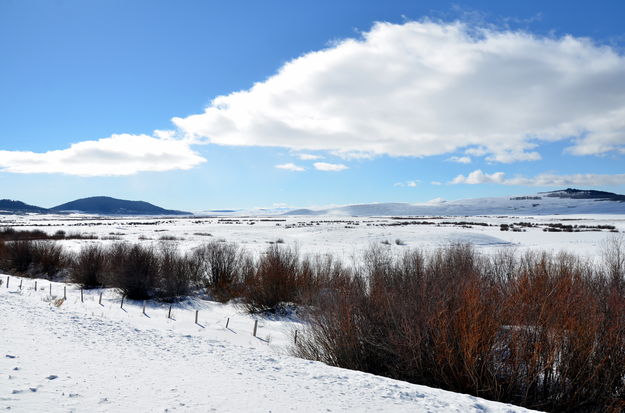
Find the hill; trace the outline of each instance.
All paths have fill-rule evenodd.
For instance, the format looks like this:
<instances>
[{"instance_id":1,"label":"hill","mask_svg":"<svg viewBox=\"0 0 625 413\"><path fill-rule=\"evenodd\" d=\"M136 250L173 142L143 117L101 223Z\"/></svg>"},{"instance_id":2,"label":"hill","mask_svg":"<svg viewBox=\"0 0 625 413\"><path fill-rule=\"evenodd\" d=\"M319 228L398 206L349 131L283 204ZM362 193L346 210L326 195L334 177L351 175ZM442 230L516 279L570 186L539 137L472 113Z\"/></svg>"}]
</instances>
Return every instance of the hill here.
<instances>
[{"instance_id":1,"label":"hill","mask_svg":"<svg viewBox=\"0 0 625 413\"><path fill-rule=\"evenodd\" d=\"M57 212L77 212L104 215L193 215L190 212L165 209L143 201L131 201L102 196L92 197L80 199L53 207L49 210Z\"/></svg>"},{"instance_id":2,"label":"hill","mask_svg":"<svg viewBox=\"0 0 625 413\"><path fill-rule=\"evenodd\" d=\"M0 199L0 213L46 213L50 212L48 209L36 206L30 205L20 201L11 200L7 199Z\"/></svg>"},{"instance_id":3,"label":"hill","mask_svg":"<svg viewBox=\"0 0 625 413\"><path fill-rule=\"evenodd\" d=\"M569 189L520 196L483 198L448 201L438 199L425 203L412 204L408 203L379 203L350 205L317 210L301 209L289 211L285 215L324 215L357 216L431 216L439 215L454 216L483 215L518 215L589 214L625 214L625 195L608 192L567 188Z\"/></svg>"},{"instance_id":4,"label":"hill","mask_svg":"<svg viewBox=\"0 0 625 413\"><path fill-rule=\"evenodd\" d=\"M540 193L546 196L551 197L563 198L576 199L589 199L608 200L621 202L625 202L625 195L622 195L609 192L592 190L581 190L570 188L566 188L568 189L555 191Z\"/></svg>"}]
</instances>

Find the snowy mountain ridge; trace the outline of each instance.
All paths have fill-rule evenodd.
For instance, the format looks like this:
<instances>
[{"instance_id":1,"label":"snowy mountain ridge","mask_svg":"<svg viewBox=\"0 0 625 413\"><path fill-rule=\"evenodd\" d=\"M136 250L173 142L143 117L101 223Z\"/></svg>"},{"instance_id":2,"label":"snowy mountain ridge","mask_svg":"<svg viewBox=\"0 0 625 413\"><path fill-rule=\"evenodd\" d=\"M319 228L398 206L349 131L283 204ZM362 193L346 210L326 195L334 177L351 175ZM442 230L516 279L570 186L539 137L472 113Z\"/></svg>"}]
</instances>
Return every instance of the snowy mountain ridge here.
<instances>
[{"instance_id":1,"label":"snowy mountain ridge","mask_svg":"<svg viewBox=\"0 0 625 413\"><path fill-rule=\"evenodd\" d=\"M298 209L287 212L286 215L327 215L350 216L455 216L478 215L513 215L517 216L532 215L579 214L625 214L625 196L608 192L588 190L569 189L518 196L481 198L447 201L438 198L425 203L376 203L351 205L321 209Z\"/></svg>"}]
</instances>

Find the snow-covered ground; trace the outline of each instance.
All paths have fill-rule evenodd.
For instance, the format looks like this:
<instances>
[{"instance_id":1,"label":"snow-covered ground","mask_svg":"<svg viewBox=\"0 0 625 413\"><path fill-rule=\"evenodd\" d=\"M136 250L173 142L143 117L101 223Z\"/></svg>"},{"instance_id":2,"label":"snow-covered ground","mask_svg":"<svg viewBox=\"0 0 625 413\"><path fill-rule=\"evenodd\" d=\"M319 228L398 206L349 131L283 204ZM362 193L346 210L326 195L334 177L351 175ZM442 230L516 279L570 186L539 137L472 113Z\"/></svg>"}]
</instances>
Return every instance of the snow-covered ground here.
<instances>
[{"instance_id":1,"label":"snow-covered ground","mask_svg":"<svg viewBox=\"0 0 625 413\"><path fill-rule=\"evenodd\" d=\"M33 289L35 280L12 277L7 289L6 276L0 276L4 283L0 288L0 409L15 412L155 412L161 411L218 412L354 411L359 412L522 412L528 410L460 394L448 392L295 358L288 355L291 332L299 326L297 321L260 319L257 338L251 336L255 319L239 312L236 307L195 299L174 307L171 320L167 318L168 304L148 303L144 316L142 302L126 302L122 310L119 296L109 290L103 290L102 306L98 303L100 290L84 292L84 303L76 286L67 285L67 300L62 300L64 284L38 280L37 292ZM200 317L195 325L195 310ZM229 328L224 326L229 316Z\"/></svg>"},{"instance_id":2,"label":"snow-covered ground","mask_svg":"<svg viewBox=\"0 0 625 413\"><path fill-rule=\"evenodd\" d=\"M614 226L617 231L625 232L625 215L591 215L487 216L439 217L347 217L325 216L272 216L155 218L151 217L99 217L79 215L66 216L42 215L0 215L0 226L14 226L18 229L40 229L52 234L59 230L98 236L99 240L69 240L61 242L70 250L78 250L83 243L125 241L157 244L161 242L174 243L182 250L189 250L211 240L234 242L255 253L265 250L270 242L284 241L285 245L297 246L303 254L320 254L331 253L347 262L358 259L371 244L381 245L385 242L392 251L400 252L408 248L432 248L454 242L471 242L478 250L490 252L505 248L514 248L518 250L567 251L587 257L599 257L602 242L612 234L608 230L572 232L544 232L545 226L557 224L584 226ZM499 230L501 224L512 224L520 222L530 223L535 227L519 227L520 232ZM163 237L176 240L161 241Z\"/></svg>"},{"instance_id":3,"label":"snow-covered ground","mask_svg":"<svg viewBox=\"0 0 625 413\"><path fill-rule=\"evenodd\" d=\"M255 319L236 307L194 298L174 306L169 320L167 304L148 302L144 316L141 302L128 302L120 309L120 297L112 290L85 291L83 303L75 286L67 285L67 300L62 301L64 284L38 280L38 291L34 290L34 280L23 278L21 291L18 278L12 276L8 289L5 276L0 276L4 283L0 288L0 409L22 412L113 411L151 412L158 411L349 411L510 412L524 409L303 360L288 356L294 330L302 329L297 319L258 319L257 338L252 335ZM51 234L59 230L93 236L98 239L62 240L65 249L77 251L87 243L137 242L147 244L173 243L186 252L210 240L233 242L254 253L262 252L272 241L298 247L302 254L333 254L347 262L357 262L373 243L399 254L409 248L433 248L453 242L470 242L480 251L489 253L502 249L572 252L588 258L600 257L602 243L615 232L625 233L625 214L562 215L501 215L400 217L312 216L103 217L79 215L0 215L0 227L11 226L17 229L39 229ZM544 232L551 225L572 225L577 232ZM511 225L518 230L501 231L501 224ZM103 292L102 306L98 301Z\"/></svg>"}]
</instances>

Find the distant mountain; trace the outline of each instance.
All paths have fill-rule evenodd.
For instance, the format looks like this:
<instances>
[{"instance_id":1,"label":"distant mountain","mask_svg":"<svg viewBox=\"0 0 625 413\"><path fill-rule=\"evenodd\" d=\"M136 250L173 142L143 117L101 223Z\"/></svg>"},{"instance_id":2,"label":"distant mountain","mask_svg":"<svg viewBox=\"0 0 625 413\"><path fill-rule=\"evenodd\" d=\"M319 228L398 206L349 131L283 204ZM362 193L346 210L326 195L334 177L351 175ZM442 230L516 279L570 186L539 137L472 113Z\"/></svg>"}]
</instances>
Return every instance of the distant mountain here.
<instances>
[{"instance_id":1,"label":"distant mountain","mask_svg":"<svg viewBox=\"0 0 625 413\"><path fill-rule=\"evenodd\" d=\"M520 216L527 215L584 214L625 214L625 196L608 192L589 190L569 189L521 196L471 199L452 201L446 201L438 199L425 203L416 204L402 203L381 203L350 205L317 210L301 209L289 211L285 215L327 215L350 216L431 216L508 215Z\"/></svg>"},{"instance_id":2,"label":"distant mountain","mask_svg":"<svg viewBox=\"0 0 625 413\"><path fill-rule=\"evenodd\" d=\"M193 215L189 212L165 209L143 201L131 201L112 198L110 197L99 196L80 199L51 208L50 210L56 212L75 212L104 215Z\"/></svg>"},{"instance_id":3,"label":"distant mountain","mask_svg":"<svg viewBox=\"0 0 625 413\"><path fill-rule=\"evenodd\" d=\"M622 195L609 192L592 190L581 190L570 188L563 190L539 193L546 196L551 197L565 198L576 199L590 199L609 200L614 201L625 202L625 195Z\"/></svg>"},{"instance_id":4,"label":"distant mountain","mask_svg":"<svg viewBox=\"0 0 625 413\"><path fill-rule=\"evenodd\" d=\"M0 199L0 213L46 213L51 212L47 209L36 206L30 205L20 201L5 199Z\"/></svg>"}]
</instances>

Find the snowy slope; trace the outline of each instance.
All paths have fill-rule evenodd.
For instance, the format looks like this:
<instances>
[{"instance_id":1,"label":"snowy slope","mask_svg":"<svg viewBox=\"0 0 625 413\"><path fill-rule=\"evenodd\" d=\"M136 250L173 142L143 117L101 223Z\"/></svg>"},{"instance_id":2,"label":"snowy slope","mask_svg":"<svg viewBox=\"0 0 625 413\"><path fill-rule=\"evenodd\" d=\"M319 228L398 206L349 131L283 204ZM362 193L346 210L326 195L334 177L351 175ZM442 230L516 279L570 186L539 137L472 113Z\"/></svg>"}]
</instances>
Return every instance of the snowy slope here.
<instances>
[{"instance_id":1,"label":"snowy slope","mask_svg":"<svg viewBox=\"0 0 625 413\"><path fill-rule=\"evenodd\" d=\"M102 307L97 302L97 292L86 294L82 304L77 289L68 288L68 300L56 307L49 294L49 283L40 280L38 292L33 289L33 280L25 279L23 290L18 290L19 280L12 277L10 287L0 286L0 408L14 412L155 412L159 411L220 412L352 411L365 412L523 412L528 410L473 397L406 383L368 374L336 368L287 356L279 325L262 322L277 337L278 346L267 345L266 340L252 337L246 322L225 330L221 318L233 308L224 305L225 313L213 302L202 307L200 326L193 324L194 307L176 309L175 321L167 319L161 305L148 305L147 316L142 315L140 303L127 303L123 311L112 292L106 291ZM62 285L53 283L53 296L62 296Z\"/></svg>"},{"instance_id":2,"label":"snowy slope","mask_svg":"<svg viewBox=\"0 0 625 413\"><path fill-rule=\"evenodd\" d=\"M315 210L307 209L292 210L286 214L290 215L327 215L350 216L429 216L435 215L450 216L489 215L544 215L567 214L625 214L625 202L612 200L567 198L555 197L542 193L532 195L469 199L453 201L446 201L439 199L420 204L398 203L383 203L352 205Z\"/></svg>"}]
</instances>

